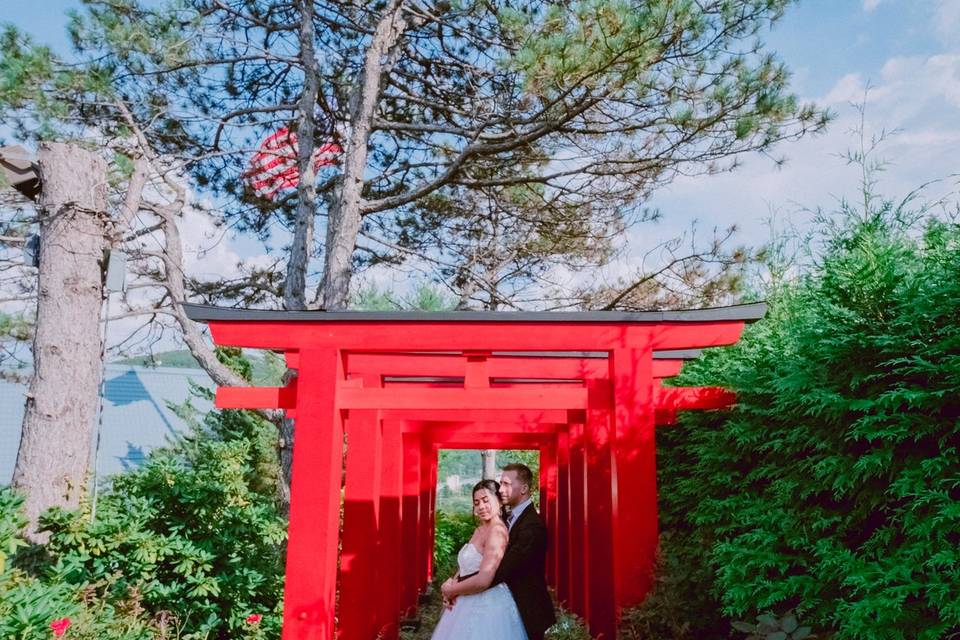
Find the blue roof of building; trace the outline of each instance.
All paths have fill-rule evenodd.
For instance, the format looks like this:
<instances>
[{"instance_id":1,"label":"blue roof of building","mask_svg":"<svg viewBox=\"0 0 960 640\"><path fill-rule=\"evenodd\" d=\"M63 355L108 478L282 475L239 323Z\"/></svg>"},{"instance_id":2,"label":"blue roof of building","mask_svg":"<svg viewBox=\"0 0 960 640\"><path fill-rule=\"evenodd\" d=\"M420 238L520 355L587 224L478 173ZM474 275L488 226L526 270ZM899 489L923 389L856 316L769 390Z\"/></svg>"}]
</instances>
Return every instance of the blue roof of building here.
<instances>
[{"instance_id":1,"label":"blue roof of building","mask_svg":"<svg viewBox=\"0 0 960 640\"><path fill-rule=\"evenodd\" d=\"M195 407L204 413L212 407L210 402L190 394L191 382L212 389L214 384L203 370L183 368L153 368L114 364L107 364L98 468L98 475L102 477L138 466L152 449L167 445L172 437L186 429L188 425L168 407L168 403L179 404L190 398ZM27 386L20 383L0 380L0 485L11 482L19 444Z\"/></svg>"}]
</instances>

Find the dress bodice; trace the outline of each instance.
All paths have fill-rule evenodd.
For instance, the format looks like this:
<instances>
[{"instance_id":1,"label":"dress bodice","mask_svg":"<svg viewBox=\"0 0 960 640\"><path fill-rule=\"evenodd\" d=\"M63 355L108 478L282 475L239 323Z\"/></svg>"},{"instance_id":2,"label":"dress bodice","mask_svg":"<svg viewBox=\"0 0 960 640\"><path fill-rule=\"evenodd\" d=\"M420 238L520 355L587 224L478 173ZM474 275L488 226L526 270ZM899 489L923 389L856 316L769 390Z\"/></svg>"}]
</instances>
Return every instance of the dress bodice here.
<instances>
[{"instance_id":1,"label":"dress bodice","mask_svg":"<svg viewBox=\"0 0 960 640\"><path fill-rule=\"evenodd\" d=\"M466 576L478 572L480 568L482 560L482 554L473 544L468 542L461 549L458 554L458 563L460 576Z\"/></svg>"},{"instance_id":2,"label":"dress bodice","mask_svg":"<svg viewBox=\"0 0 960 640\"><path fill-rule=\"evenodd\" d=\"M444 609L439 622L430 640L528 640L524 625L515 601L508 586L502 582L497 585L479 592L457 597L452 607ZM482 562L483 554L473 544L467 543L458 551L458 561L460 576L464 577L478 572Z\"/></svg>"}]
</instances>

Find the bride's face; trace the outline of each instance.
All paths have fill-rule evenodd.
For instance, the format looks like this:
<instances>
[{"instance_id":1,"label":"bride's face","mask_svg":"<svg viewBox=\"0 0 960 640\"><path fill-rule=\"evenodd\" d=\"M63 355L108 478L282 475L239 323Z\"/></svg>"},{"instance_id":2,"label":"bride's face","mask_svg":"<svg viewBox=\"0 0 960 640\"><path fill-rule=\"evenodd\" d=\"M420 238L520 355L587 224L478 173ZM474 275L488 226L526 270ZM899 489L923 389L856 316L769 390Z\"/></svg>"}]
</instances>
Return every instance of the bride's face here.
<instances>
[{"instance_id":1,"label":"bride's face","mask_svg":"<svg viewBox=\"0 0 960 640\"><path fill-rule=\"evenodd\" d=\"M500 504L499 499L490 491L486 489L480 489L473 494L473 514L483 522L488 522L494 518L500 510Z\"/></svg>"}]
</instances>

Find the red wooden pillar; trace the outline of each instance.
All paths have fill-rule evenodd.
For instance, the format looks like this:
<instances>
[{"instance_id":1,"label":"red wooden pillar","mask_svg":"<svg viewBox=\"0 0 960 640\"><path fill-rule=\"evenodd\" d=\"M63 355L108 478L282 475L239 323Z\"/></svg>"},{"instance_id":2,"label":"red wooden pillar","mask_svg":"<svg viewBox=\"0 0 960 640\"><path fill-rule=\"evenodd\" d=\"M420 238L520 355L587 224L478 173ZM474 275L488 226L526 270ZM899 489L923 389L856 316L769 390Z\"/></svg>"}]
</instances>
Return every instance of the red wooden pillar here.
<instances>
[{"instance_id":1,"label":"red wooden pillar","mask_svg":"<svg viewBox=\"0 0 960 640\"><path fill-rule=\"evenodd\" d=\"M336 405L336 389L343 377L342 359L336 348L301 351L297 383L302 392L297 395L295 434L291 486L291 498L285 580L283 640L330 640L334 635L340 500L343 460L343 436L341 415Z\"/></svg>"},{"instance_id":2,"label":"red wooden pillar","mask_svg":"<svg viewBox=\"0 0 960 640\"><path fill-rule=\"evenodd\" d=\"M400 424L394 421L383 422L382 443L382 470L380 512L380 529L378 553L378 581L381 586L378 620L383 640L396 640L398 636L399 620L402 613L401 597L402 585L402 573L401 560L404 556L401 525L401 500L403 488L403 443Z\"/></svg>"},{"instance_id":3,"label":"red wooden pillar","mask_svg":"<svg viewBox=\"0 0 960 640\"><path fill-rule=\"evenodd\" d=\"M560 601L570 608L570 578L571 574L570 519L571 502L570 489L570 463L569 434L567 429L562 429L557 436L557 523L555 535L557 555L556 584L557 594Z\"/></svg>"},{"instance_id":4,"label":"red wooden pillar","mask_svg":"<svg viewBox=\"0 0 960 640\"><path fill-rule=\"evenodd\" d=\"M400 557L403 564L401 579L402 585L401 607L406 615L411 615L416 611L419 586L418 582L419 550L421 544L420 531L420 490L421 450L419 433L403 433L403 486L402 509L402 553Z\"/></svg>"},{"instance_id":5,"label":"red wooden pillar","mask_svg":"<svg viewBox=\"0 0 960 640\"><path fill-rule=\"evenodd\" d=\"M431 539L431 532L432 526L430 497L432 493L430 486L432 475L431 454L433 450L433 443L427 437L421 436L420 469L419 526L419 560L417 578L417 588L418 594L425 590L429 582L430 556L432 552Z\"/></svg>"},{"instance_id":6,"label":"red wooden pillar","mask_svg":"<svg viewBox=\"0 0 960 640\"><path fill-rule=\"evenodd\" d=\"M341 574L338 623L339 637L343 640L367 640L376 637L379 628L377 615L371 615L371 608L376 608L382 602L380 591L382 584L377 578L378 566L377 545L378 541L381 474L381 432L378 412L374 410L352 410L347 421L346 473L341 560Z\"/></svg>"},{"instance_id":7,"label":"red wooden pillar","mask_svg":"<svg viewBox=\"0 0 960 640\"><path fill-rule=\"evenodd\" d=\"M617 521L615 471L613 455L613 430L610 401L610 384L608 380L596 379L587 381L589 404L585 434L588 472L587 476L588 530L587 534L589 566L588 579L588 620L591 636L612 639L616 637L617 605L619 601L617 567L618 551L615 538L615 529Z\"/></svg>"},{"instance_id":8,"label":"red wooden pillar","mask_svg":"<svg viewBox=\"0 0 960 640\"><path fill-rule=\"evenodd\" d=\"M556 497L557 487L556 444L540 448L540 495L541 513L547 525L548 533L548 549L546 575L548 584L556 586L557 534L557 501Z\"/></svg>"},{"instance_id":9,"label":"red wooden pillar","mask_svg":"<svg viewBox=\"0 0 960 640\"><path fill-rule=\"evenodd\" d=\"M622 505L617 530L618 563L620 568L620 604L625 607L638 605L652 586L653 569L658 542L656 473L654 424L655 420L651 350L615 349L610 354L610 379L613 385L616 452L617 501Z\"/></svg>"},{"instance_id":10,"label":"red wooden pillar","mask_svg":"<svg viewBox=\"0 0 960 640\"><path fill-rule=\"evenodd\" d=\"M589 611L587 593L587 583L589 567L587 540L587 511L586 507L587 475L586 453L584 449L584 423L571 423L570 428L570 518L569 538L571 553L570 604L573 611L585 619L588 619Z\"/></svg>"},{"instance_id":11,"label":"red wooden pillar","mask_svg":"<svg viewBox=\"0 0 960 640\"><path fill-rule=\"evenodd\" d=\"M433 563L434 557L436 526L437 491L438 475L439 447L434 445L431 450L430 459L431 471L430 475L429 518L429 529L428 560L429 566L428 577L428 581L432 581L434 577L435 568Z\"/></svg>"}]
</instances>

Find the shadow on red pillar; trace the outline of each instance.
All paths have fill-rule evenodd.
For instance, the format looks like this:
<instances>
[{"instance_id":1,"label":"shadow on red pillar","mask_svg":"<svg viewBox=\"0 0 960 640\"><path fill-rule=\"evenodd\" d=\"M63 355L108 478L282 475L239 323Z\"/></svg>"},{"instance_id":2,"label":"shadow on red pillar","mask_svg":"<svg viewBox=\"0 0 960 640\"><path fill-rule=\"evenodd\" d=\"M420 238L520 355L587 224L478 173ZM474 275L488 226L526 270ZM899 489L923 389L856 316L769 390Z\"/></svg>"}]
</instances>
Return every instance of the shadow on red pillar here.
<instances>
[{"instance_id":1,"label":"shadow on red pillar","mask_svg":"<svg viewBox=\"0 0 960 640\"><path fill-rule=\"evenodd\" d=\"M421 454L420 435L416 433L403 433L403 486L402 509L402 551L400 558L402 565L401 583L402 587L401 608L405 615L413 615L417 608L421 537L420 510L420 486Z\"/></svg>"},{"instance_id":2,"label":"shadow on red pillar","mask_svg":"<svg viewBox=\"0 0 960 640\"><path fill-rule=\"evenodd\" d=\"M557 524L556 503L557 481L556 448L555 444L540 449L540 494L541 514L547 526L548 534L548 548L546 574L548 585L556 586L557 539Z\"/></svg>"},{"instance_id":3,"label":"shadow on red pillar","mask_svg":"<svg viewBox=\"0 0 960 640\"><path fill-rule=\"evenodd\" d=\"M344 509L340 569L340 591L338 620L339 638L343 640L366 640L376 636L379 630L378 616L370 614L371 605L381 602L380 583L377 579L377 548L379 528L381 470L381 435L378 412L353 410L346 424L346 478L344 494Z\"/></svg>"},{"instance_id":4,"label":"shadow on red pillar","mask_svg":"<svg viewBox=\"0 0 960 640\"><path fill-rule=\"evenodd\" d=\"M570 605L573 611L584 619L589 619L589 609L587 595L589 563L587 540L587 511L586 507L587 469L584 447L584 425L580 423L572 423L570 427L570 523L569 534L571 554L570 573Z\"/></svg>"},{"instance_id":5,"label":"shadow on red pillar","mask_svg":"<svg viewBox=\"0 0 960 640\"><path fill-rule=\"evenodd\" d=\"M616 487L614 475L612 424L610 406L610 385L608 380L588 380L587 384L589 395L589 404L585 434L587 453L587 505L589 574L588 579L588 624L592 636L607 639L616 638L618 591L617 567L618 551L614 534L617 521L617 512L614 500L616 496Z\"/></svg>"},{"instance_id":6,"label":"shadow on red pillar","mask_svg":"<svg viewBox=\"0 0 960 640\"><path fill-rule=\"evenodd\" d=\"M399 423L387 422L382 424L382 471L380 509L380 531L377 556L379 595L382 600L378 604L378 624L383 640L397 640L401 607L402 574L401 559L403 555L401 521L401 499L403 487L403 444Z\"/></svg>"},{"instance_id":7,"label":"shadow on red pillar","mask_svg":"<svg viewBox=\"0 0 960 640\"><path fill-rule=\"evenodd\" d=\"M301 352L297 385L316 392L298 394L291 487L291 498L284 598L283 640L330 640L334 634L340 501L343 461L343 430L341 417L335 402L337 388L343 378L342 360L337 349L318 349Z\"/></svg>"},{"instance_id":8,"label":"shadow on red pillar","mask_svg":"<svg viewBox=\"0 0 960 640\"><path fill-rule=\"evenodd\" d=\"M426 438L421 438L419 514L419 562L417 570L417 591L418 595L424 591L429 584L430 556L432 551L431 538L432 521L431 516L431 490L430 483L432 476L431 456L433 449L432 443Z\"/></svg>"},{"instance_id":9,"label":"shadow on red pillar","mask_svg":"<svg viewBox=\"0 0 960 640\"><path fill-rule=\"evenodd\" d=\"M437 494L438 472L439 456L437 446L432 446L430 456L430 483L429 508L429 520L428 524L429 530L428 556L428 582L433 580L435 576L434 557L436 526L436 516Z\"/></svg>"},{"instance_id":10,"label":"shadow on red pillar","mask_svg":"<svg viewBox=\"0 0 960 640\"><path fill-rule=\"evenodd\" d=\"M569 454L569 432L562 431L557 434L557 521L555 533L557 556L556 583L557 597L567 608L571 608L570 582L571 570L570 522L570 477Z\"/></svg>"}]
</instances>

